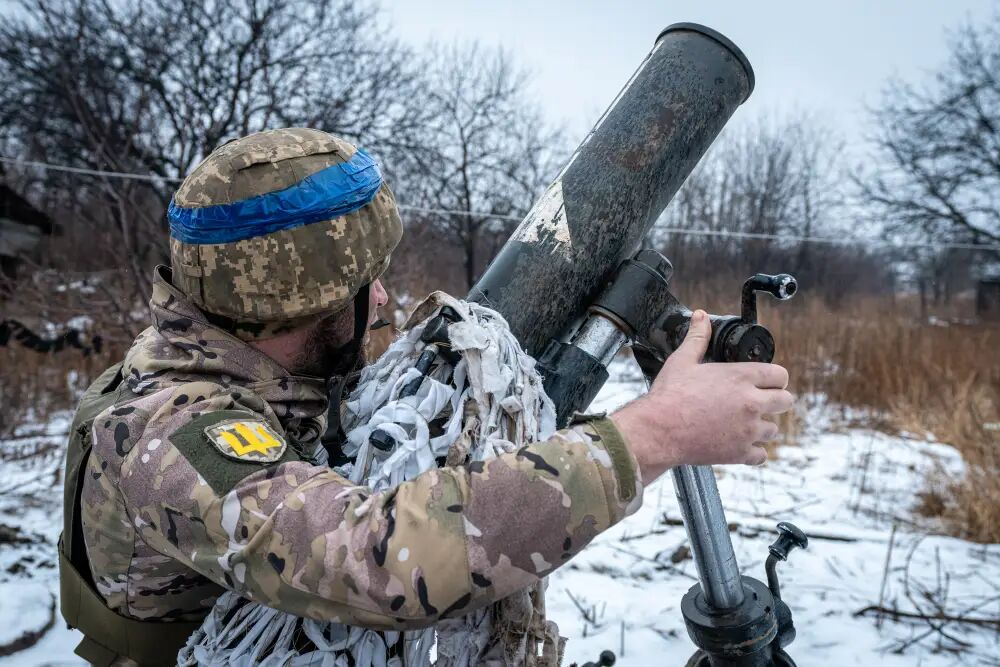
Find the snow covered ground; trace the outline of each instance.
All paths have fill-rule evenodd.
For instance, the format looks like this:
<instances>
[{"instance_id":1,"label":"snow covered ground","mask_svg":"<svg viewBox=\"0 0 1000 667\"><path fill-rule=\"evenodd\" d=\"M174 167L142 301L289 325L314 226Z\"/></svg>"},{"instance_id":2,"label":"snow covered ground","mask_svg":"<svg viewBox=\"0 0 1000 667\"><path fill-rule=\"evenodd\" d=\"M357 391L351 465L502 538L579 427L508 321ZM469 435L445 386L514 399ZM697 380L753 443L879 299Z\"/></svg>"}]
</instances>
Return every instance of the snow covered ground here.
<instances>
[{"instance_id":1,"label":"snow covered ground","mask_svg":"<svg viewBox=\"0 0 1000 667\"><path fill-rule=\"evenodd\" d=\"M1000 616L1000 545L979 545L933 534L935 525L917 525L910 511L927 465L961 470L959 454L946 445L855 429L836 432L822 403L813 399L799 445L779 448L777 458L761 468L728 467L718 474L738 559L745 573L763 579L763 563L778 520L793 521L811 537L809 551L797 551L780 570L783 595L794 611L798 636L790 651L800 665L865 665L896 666L1000 665L1000 633L994 628L950 621L888 618L860 610L875 605L910 613L995 619ZM566 662L595 660L603 649L614 650L622 667L682 666L692 651L679 610L680 597L696 580L669 479L647 488L643 509L599 538L549 582L549 613L569 639ZM0 647L37 632L42 638L32 647L0 659L0 665L78 665L72 650L79 637L66 629L54 607L58 589L54 549L61 522L61 491L57 484L61 439L68 426L65 417L33 429L43 432L0 444L9 460L11 451L27 451L51 441L55 446L41 462L9 461L0 464ZM614 377L593 406L597 410L615 408L641 391L643 386L626 364L616 364Z\"/></svg>"},{"instance_id":2,"label":"snow covered ground","mask_svg":"<svg viewBox=\"0 0 1000 667\"><path fill-rule=\"evenodd\" d=\"M777 458L761 468L727 467L717 473L736 553L743 573L764 580L763 564L779 520L791 521L810 535L810 549L796 552L779 569L783 598L792 608L798 635L788 652L802 665L878 665L882 667L966 665L1000 665L1000 632L971 625L947 623L938 632L924 620L898 621L859 611L874 604L913 613L1000 618L1000 545L979 545L948 537L928 535L936 526L916 526L910 513L926 466L940 465L960 472L962 458L949 446L855 429L834 433L822 402L814 400L806 415L807 426L799 445L779 448ZM611 649L618 655L617 666L683 665L693 651L680 612L680 598L695 582L695 566L686 552L688 543L670 481L666 477L646 490L642 509L600 537L566 567L552 576L548 596L549 614L569 639L568 661L596 660L602 650ZM608 384L592 408L614 410L642 390L639 379L620 366L615 381Z\"/></svg>"},{"instance_id":3,"label":"snow covered ground","mask_svg":"<svg viewBox=\"0 0 1000 667\"><path fill-rule=\"evenodd\" d=\"M9 646L12 642L33 640L32 635L41 634L41 639L30 648L0 659L2 665L43 665L84 664L72 653L80 635L66 629L57 608L58 586L56 544L62 525L61 459L62 449L69 426L69 414L41 426L33 423L21 430L22 436L0 443L6 461L0 462L0 646ZM26 460L21 457L51 446L48 453Z\"/></svg>"}]
</instances>

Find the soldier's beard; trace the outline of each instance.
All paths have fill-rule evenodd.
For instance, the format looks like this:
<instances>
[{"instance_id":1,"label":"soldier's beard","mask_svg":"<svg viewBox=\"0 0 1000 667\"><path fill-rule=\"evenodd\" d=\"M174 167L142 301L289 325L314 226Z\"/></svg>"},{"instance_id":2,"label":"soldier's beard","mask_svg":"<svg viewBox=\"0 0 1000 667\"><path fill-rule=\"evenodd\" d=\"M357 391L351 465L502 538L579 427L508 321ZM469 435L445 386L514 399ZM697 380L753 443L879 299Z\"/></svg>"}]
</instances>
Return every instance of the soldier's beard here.
<instances>
[{"instance_id":1,"label":"soldier's beard","mask_svg":"<svg viewBox=\"0 0 1000 667\"><path fill-rule=\"evenodd\" d=\"M365 365L364 347L352 344L354 321L354 307L349 307L318 322L308 336L301 351L294 361L290 370L293 374L327 378L343 376Z\"/></svg>"}]
</instances>

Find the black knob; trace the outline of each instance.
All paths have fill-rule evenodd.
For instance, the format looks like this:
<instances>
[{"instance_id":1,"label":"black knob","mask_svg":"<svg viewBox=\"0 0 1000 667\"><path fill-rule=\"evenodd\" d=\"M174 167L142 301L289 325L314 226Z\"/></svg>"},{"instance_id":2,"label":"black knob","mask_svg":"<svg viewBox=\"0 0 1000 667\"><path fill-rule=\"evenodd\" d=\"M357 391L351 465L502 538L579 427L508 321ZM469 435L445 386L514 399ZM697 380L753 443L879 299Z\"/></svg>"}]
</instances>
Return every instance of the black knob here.
<instances>
[{"instance_id":1,"label":"black knob","mask_svg":"<svg viewBox=\"0 0 1000 667\"><path fill-rule=\"evenodd\" d=\"M751 277L745 285L745 289L748 287L756 291L765 292L780 300L786 300L791 298L797 291L798 287L796 279L789 274L780 274L772 275L759 273Z\"/></svg>"},{"instance_id":2,"label":"black knob","mask_svg":"<svg viewBox=\"0 0 1000 667\"><path fill-rule=\"evenodd\" d=\"M794 277L789 274L782 274L772 275L759 273L747 279L743 285L741 293L741 316L745 323L757 323L757 315L756 292L765 292L780 300L790 299L798 290L798 284Z\"/></svg>"},{"instance_id":3,"label":"black knob","mask_svg":"<svg viewBox=\"0 0 1000 667\"><path fill-rule=\"evenodd\" d=\"M428 344L435 343L446 343L449 341L448 334L448 327L451 322L442 315L438 315L428 322L421 334L421 341Z\"/></svg>"},{"instance_id":4,"label":"black knob","mask_svg":"<svg viewBox=\"0 0 1000 667\"><path fill-rule=\"evenodd\" d=\"M589 662L584 663L582 667L610 667L614 665L616 661L615 653L609 650L606 650L601 652L597 663Z\"/></svg>"},{"instance_id":5,"label":"black knob","mask_svg":"<svg viewBox=\"0 0 1000 667\"><path fill-rule=\"evenodd\" d=\"M439 355L451 364L456 364L461 356L450 348L450 340L448 330L450 324L460 320L459 316L452 308L444 306L440 314L428 322L421 334L421 341L430 346L435 346L435 355ZM418 360L418 368L422 373L426 373L426 368L419 368L420 363ZM435 357L431 357L426 367L429 368L429 364Z\"/></svg>"},{"instance_id":6,"label":"black knob","mask_svg":"<svg viewBox=\"0 0 1000 667\"><path fill-rule=\"evenodd\" d=\"M779 284L777 291L777 293L773 295L782 300L790 299L798 290L798 285L796 279L792 276L788 274L780 274L775 278L778 278Z\"/></svg>"},{"instance_id":7,"label":"black knob","mask_svg":"<svg viewBox=\"0 0 1000 667\"><path fill-rule=\"evenodd\" d=\"M717 338L712 350L712 356L714 360L724 362L752 362L769 363L773 360L775 352L775 344L773 336L765 327L755 324L740 323L727 327Z\"/></svg>"},{"instance_id":8,"label":"black knob","mask_svg":"<svg viewBox=\"0 0 1000 667\"><path fill-rule=\"evenodd\" d=\"M394 447L396 443L393 437L384 431L380 429L373 432L370 436L369 440L373 446L382 451L390 451Z\"/></svg>"},{"instance_id":9,"label":"black knob","mask_svg":"<svg viewBox=\"0 0 1000 667\"><path fill-rule=\"evenodd\" d=\"M770 553L782 561L786 560L790 552L795 548L807 548L808 544L808 539L804 532L794 525L787 522L780 522L777 526L779 535L775 542L769 546Z\"/></svg>"}]
</instances>

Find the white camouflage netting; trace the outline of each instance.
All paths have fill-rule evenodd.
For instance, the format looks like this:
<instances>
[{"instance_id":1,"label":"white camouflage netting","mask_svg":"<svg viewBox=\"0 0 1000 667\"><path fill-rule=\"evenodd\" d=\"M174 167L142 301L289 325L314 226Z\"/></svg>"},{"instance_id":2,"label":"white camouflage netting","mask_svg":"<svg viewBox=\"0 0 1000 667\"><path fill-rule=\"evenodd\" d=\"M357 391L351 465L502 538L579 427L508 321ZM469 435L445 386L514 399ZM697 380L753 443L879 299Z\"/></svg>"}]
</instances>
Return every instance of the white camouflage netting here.
<instances>
[{"instance_id":1,"label":"white camouflage netting","mask_svg":"<svg viewBox=\"0 0 1000 667\"><path fill-rule=\"evenodd\" d=\"M450 462L488 459L534 441L550 437L555 431L555 407L545 394L533 359L523 352L504 319L492 309L436 292L417 308L410 321L420 321L363 372L357 388L348 398L344 426L347 436L345 452L356 460L338 471L353 481L381 492L436 466L436 458L448 456ZM429 629L404 632L404 658L388 657L388 647L399 639L399 633L374 631L335 623L303 619L244 599L231 591L221 596L210 614L178 656L180 665L248 665L281 666L429 667L436 639L439 654L435 664L442 667L473 667L491 642L493 606ZM449 379L445 370L425 378L415 396L399 399L400 390L419 374L413 367L425 345L419 339L427 322L443 306L451 306L462 320L449 326L450 344L461 356ZM378 459L368 437L379 428L395 438L396 445L388 455ZM294 647L301 632L318 648L303 654ZM436 420L442 424L441 435L431 438L429 423Z\"/></svg>"}]
</instances>

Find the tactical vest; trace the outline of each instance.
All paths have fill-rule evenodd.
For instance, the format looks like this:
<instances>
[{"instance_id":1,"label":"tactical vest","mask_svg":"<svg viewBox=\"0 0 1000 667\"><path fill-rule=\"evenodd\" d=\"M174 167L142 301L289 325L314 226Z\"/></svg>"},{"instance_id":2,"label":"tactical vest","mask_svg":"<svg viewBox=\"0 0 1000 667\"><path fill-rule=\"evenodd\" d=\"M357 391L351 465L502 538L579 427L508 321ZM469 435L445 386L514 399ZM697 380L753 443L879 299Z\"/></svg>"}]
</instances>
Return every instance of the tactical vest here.
<instances>
[{"instance_id":1,"label":"tactical vest","mask_svg":"<svg viewBox=\"0 0 1000 667\"><path fill-rule=\"evenodd\" d=\"M92 449L92 424L97 415L113 405L127 403L137 399L124 384L120 362L103 372L83 395L70 429L64 480L64 528L59 545L61 613L69 626L83 632L84 638L74 651L81 657L95 665L106 667L123 658L131 659L140 665L176 665L176 654L201 623L144 621L124 616L110 609L95 588L83 537L81 519L81 493L88 460Z\"/></svg>"}]
</instances>

